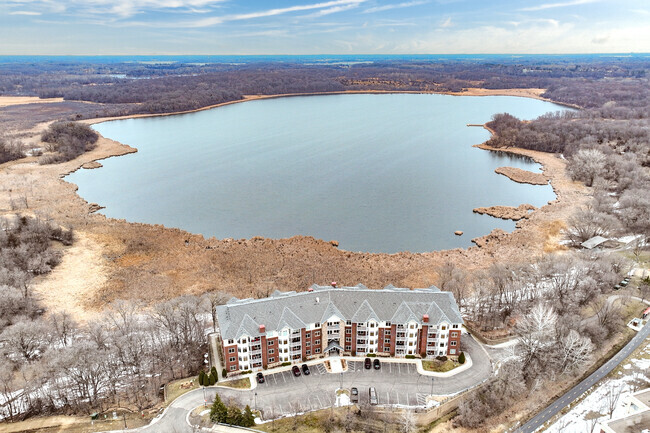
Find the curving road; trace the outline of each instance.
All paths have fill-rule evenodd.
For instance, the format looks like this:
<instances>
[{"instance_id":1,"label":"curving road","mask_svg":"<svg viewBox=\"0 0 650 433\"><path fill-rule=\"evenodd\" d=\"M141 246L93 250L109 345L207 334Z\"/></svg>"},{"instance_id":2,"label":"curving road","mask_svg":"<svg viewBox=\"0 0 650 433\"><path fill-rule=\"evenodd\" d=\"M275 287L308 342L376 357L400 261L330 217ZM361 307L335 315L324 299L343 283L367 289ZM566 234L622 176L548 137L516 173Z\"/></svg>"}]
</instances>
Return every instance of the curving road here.
<instances>
[{"instance_id":1,"label":"curving road","mask_svg":"<svg viewBox=\"0 0 650 433\"><path fill-rule=\"evenodd\" d=\"M432 384L431 378L417 373L413 364L393 363L382 359L382 369L378 371L359 368L350 369L342 375L324 373L319 375L317 370L312 366L313 374L307 377L294 378L289 374L274 373L278 376L274 380L270 371L266 374L267 383L252 390L239 390L220 387L206 388L205 393L208 402L212 402L217 391L224 402L232 401L242 407L248 404L253 409L256 405L270 415L278 416L280 411L290 413L296 411L296 404L301 410L313 410L331 406L337 389L342 382L344 388L357 385L360 391L370 386L376 386L380 399L380 404L425 404L421 395L429 395ZM433 384L435 394L443 395L456 393L480 383L489 377L493 373L490 361L478 343L471 337L463 335L462 343L465 350L472 358L472 367L453 376L435 378ZM149 433L178 433L193 432L187 420L190 411L204 403L204 394L202 389L189 392L174 400L163 414L147 426L135 430Z\"/></svg>"},{"instance_id":2,"label":"curving road","mask_svg":"<svg viewBox=\"0 0 650 433\"><path fill-rule=\"evenodd\" d=\"M548 406L522 426L516 429L513 433L531 433L535 431L575 400L590 388L602 379L631 354L650 334L650 321L648 321L644 327L638 332L636 336L613 357L606 363L593 373Z\"/></svg>"}]
</instances>

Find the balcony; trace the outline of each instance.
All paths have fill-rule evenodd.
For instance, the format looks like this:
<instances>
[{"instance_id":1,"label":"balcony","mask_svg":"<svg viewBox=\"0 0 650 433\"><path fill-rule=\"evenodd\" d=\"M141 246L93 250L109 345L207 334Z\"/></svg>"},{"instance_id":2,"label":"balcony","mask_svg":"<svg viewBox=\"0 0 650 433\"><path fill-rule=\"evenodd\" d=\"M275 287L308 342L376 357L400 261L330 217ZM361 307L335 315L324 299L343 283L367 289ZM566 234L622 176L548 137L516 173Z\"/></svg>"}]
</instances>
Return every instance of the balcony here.
<instances>
[{"instance_id":1,"label":"balcony","mask_svg":"<svg viewBox=\"0 0 650 433\"><path fill-rule=\"evenodd\" d=\"M367 326L365 325L357 325L357 331L365 331L367 330Z\"/></svg>"}]
</instances>

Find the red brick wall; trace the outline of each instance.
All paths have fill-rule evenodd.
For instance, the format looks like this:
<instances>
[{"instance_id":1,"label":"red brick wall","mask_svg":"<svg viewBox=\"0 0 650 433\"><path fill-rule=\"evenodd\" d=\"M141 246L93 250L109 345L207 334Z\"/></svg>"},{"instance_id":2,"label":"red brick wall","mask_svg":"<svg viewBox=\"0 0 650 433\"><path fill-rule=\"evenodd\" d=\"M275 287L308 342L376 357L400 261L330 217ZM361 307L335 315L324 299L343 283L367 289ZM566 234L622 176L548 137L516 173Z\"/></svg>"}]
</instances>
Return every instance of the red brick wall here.
<instances>
[{"instance_id":1,"label":"red brick wall","mask_svg":"<svg viewBox=\"0 0 650 433\"><path fill-rule=\"evenodd\" d=\"M279 355L278 336L273 338L265 339L265 347L263 347L263 356L268 364L273 364L279 362ZM273 349L273 353L271 355L268 351ZM270 361L269 357L270 358L274 358L274 361Z\"/></svg>"},{"instance_id":2,"label":"red brick wall","mask_svg":"<svg viewBox=\"0 0 650 433\"><path fill-rule=\"evenodd\" d=\"M454 356L460 355L461 349L460 343L461 335L461 329L450 329L449 332L447 346L447 354L450 355L451 349L456 349ZM452 341L456 342L456 346L452 346L451 343Z\"/></svg>"},{"instance_id":3,"label":"red brick wall","mask_svg":"<svg viewBox=\"0 0 650 433\"><path fill-rule=\"evenodd\" d=\"M236 344L229 346L224 346L224 357L225 367L228 372L234 371L238 371L239 369L237 348ZM229 353L229 348L234 348L234 353ZM237 367L233 370L230 369L233 365ZM234 357L234 361L230 361L230 357Z\"/></svg>"},{"instance_id":4,"label":"red brick wall","mask_svg":"<svg viewBox=\"0 0 650 433\"><path fill-rule=\"evenodd\" d=\"M391 325L390 347L390 354L391 356L395 356L395 351L396 347L395 342L396 344L396 333L397 325L393 324L394 325Z\"/></svg>"},{"instance_id":5,"label":"red brick wall","mask_svg":"<svg viewBox=\"0 0 650 433\"><path fill-rule=\"evenodd\" d=\"M428 325L423 325L421 330L418 331L418 344L419 350L418 350L421 356L426 356L427 332L428 334Z\"/></svg>"},{"instance_id":6,"label":"red brick wall","mask_svg":"<svg viewBox=\"0 0 650 433\"><path fill-rule=\"evenodd\" d=\"M357 325L356 323L352 323L351 327L352 331L352 346L351 351L354 353L356 353L357 336Z\"/></svg>"}]
</instances>

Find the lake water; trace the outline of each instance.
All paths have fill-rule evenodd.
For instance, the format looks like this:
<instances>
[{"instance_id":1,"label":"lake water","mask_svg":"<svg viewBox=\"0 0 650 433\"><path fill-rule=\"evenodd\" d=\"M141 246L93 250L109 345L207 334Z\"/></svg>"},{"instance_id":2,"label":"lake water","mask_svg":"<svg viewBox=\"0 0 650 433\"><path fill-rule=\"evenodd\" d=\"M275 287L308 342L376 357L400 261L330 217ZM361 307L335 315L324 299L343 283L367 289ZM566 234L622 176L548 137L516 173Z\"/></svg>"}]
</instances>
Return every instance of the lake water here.
<instances>
[{"instance_id":1,"label":"lake water","mask_svg":"<svg viewBox=\"0 0 650 433\"><path fill-rule=\"evenodd\" d=\"M294 97L252 101L184 115L109 121L94 126L104 136L138 148L137 153L101 161L104 168L74 172L66 179L78 185L81 197L106 207L101 212L107 216L137 222L162 224L217 238L249 238L257 235L272 238L308 235L327 240L339 240L341 249L372 252L427 251L471 246L470 239L487 234L496 227L512 232L515 223L472 213L474 207L498 205L517 206L525 202L539 207L556 198L550 186L521 185L493 172L499 166L511 166L539 172L539 165L525 158L497 154L471 147L490 138L486 129L465 126L469 123L485 123L496 113L507 112L527 120L562 107L543 101L513 97L479 97L418 94L361 94ZM462 237L454 236L456 229L465 232Z\"/></svg>"}]
</instances>

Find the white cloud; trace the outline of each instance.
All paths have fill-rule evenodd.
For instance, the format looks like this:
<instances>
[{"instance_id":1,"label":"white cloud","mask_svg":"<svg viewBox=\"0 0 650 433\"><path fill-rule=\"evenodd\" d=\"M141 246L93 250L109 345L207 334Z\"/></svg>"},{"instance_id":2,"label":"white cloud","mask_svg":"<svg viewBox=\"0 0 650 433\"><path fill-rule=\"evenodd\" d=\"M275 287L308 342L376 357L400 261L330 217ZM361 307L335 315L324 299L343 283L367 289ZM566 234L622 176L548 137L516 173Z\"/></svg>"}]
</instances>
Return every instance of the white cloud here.
<instances>
[{"instance_id":1,"label":"white cloud","mask_svg":"<svg viewBox=\"0 0 650 433\"><path fill-rule=\"evenodd\" d=\"M42 14L40 12L30 11L13 11L8 13L10 14L8 15L18 15L33 16L37 16Z\"/></svg>"},{"instance_id":2,"label":"white cloud","mask_svg":"<svg viewBox=\"0 0 650 433\"><path fill-rule=\"evenodd\" d=\"M363 11L365 13L371 13L380 12L388 10L403 8L421 5L430 2L427 0L414 0L416 1L402 2L404 3L389 4L382 6L380 6L369 8Z\"/></svg>"},{"instance_id":3,"label":"white cloud","mask_svg":"<svg viewBox=\"0 0 650 433\"><path fill-rule=\"evenodd\" d=\"M571 0L571 1L555 3L547 3L535 6L519 9L521 11L536 11L554 8L566 7L579 5L593 3L594 3L600 0Z\"/></svg>"},{"instance_id":4,"label":"white cloud","mask_svg":"<svg viewBox=\"0 0 650 433\"><path fill-rule=\"evenodd\" d=\"M343 6L355 6L368 0L335 0L331 1L304 5L299 5L283 8L276 8L263 11L241 14L227 15L207 18L190 23L185 23L189 26L194 27L206 27L222 23L228 21L235 21L274 16L295 12L310 10L333 8Z\"/></svg>"},{"instance_id":5,"label":"white cloud","mask_svg":"<svg viewBox=\"0 0 650 433\"><path fill-rule=\"evenodd\" d=\"M452 19L453 18L449 17L439 26L442 28L449 28L453 26Z\"/></svg>"}]
</instances>

